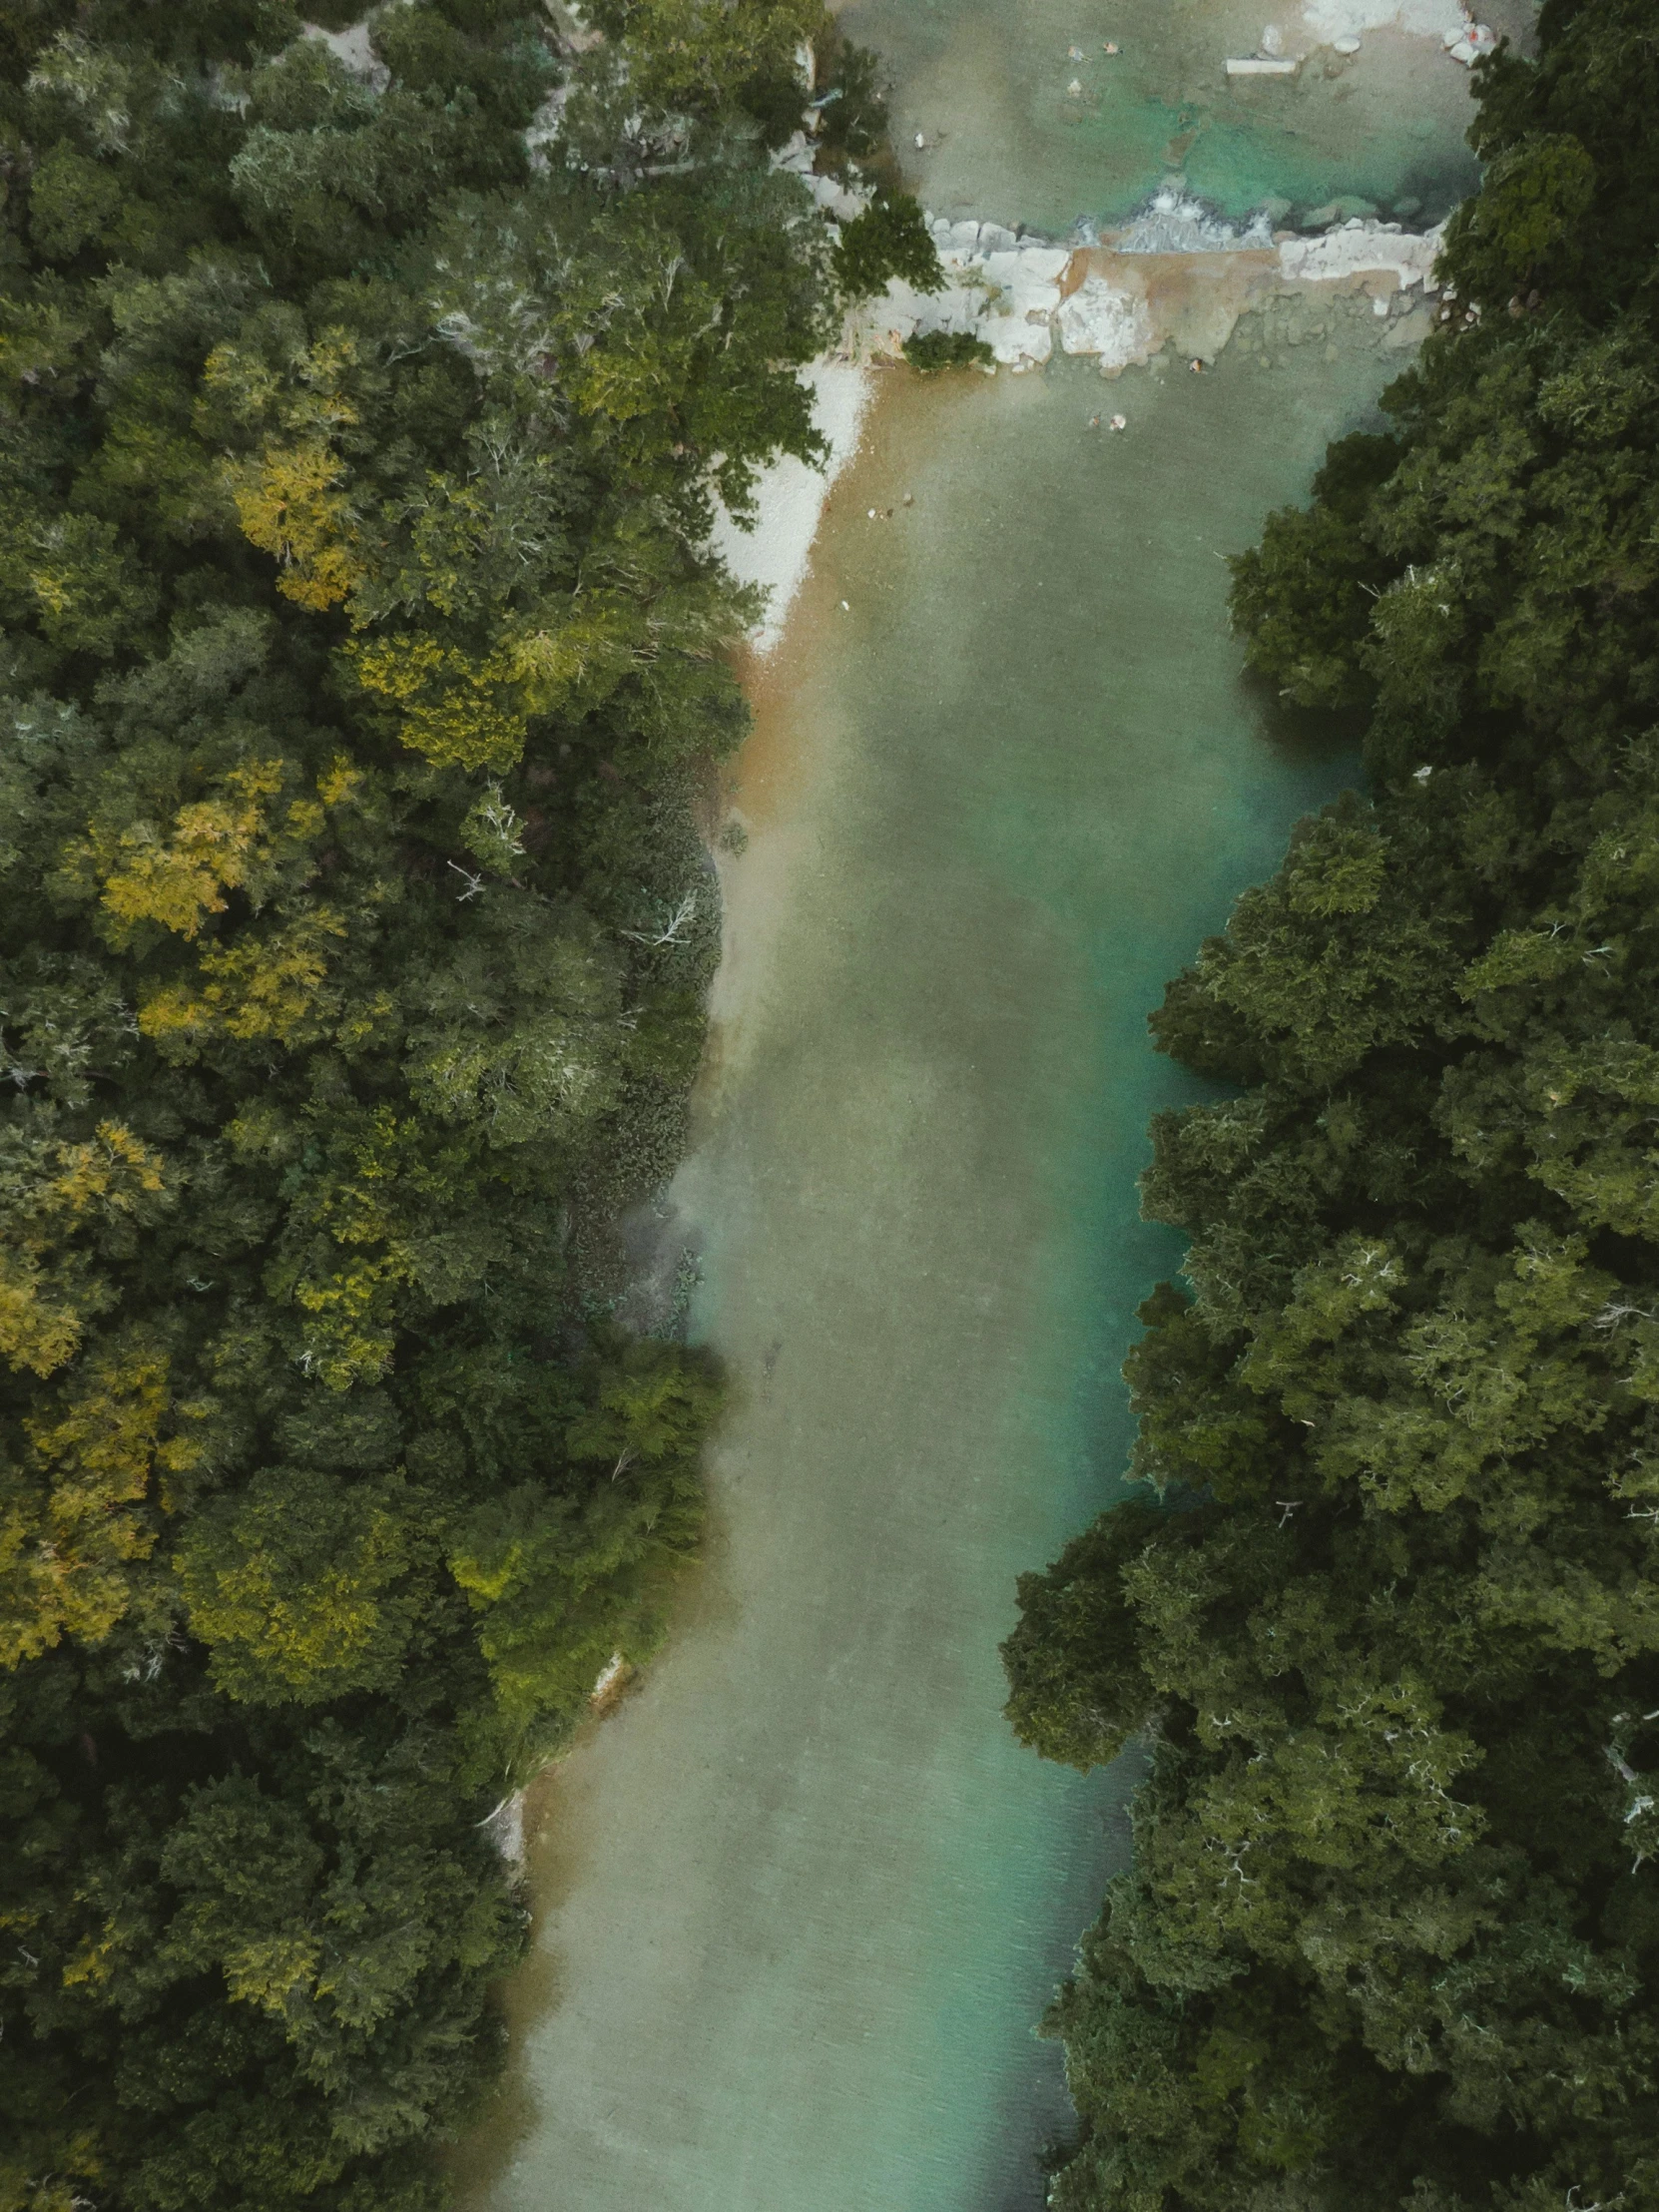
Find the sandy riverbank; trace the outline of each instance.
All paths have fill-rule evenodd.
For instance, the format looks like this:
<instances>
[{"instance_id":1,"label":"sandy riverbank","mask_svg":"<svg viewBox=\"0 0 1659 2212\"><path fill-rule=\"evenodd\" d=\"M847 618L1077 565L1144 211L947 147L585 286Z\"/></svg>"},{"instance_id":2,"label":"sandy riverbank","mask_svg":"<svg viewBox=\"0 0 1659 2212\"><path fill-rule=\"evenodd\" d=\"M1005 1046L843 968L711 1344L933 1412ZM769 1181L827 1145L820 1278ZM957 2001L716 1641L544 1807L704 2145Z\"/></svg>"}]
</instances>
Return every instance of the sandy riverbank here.
<instances>
[{"instance_id":1,"label":"sandy riverbank","mask_svg":"<svg viewBox=\"0 0 1659 2212\"><path fill-rule=\"evenodd\" d=\"M1013 374L1042 367L1056 350L1093 359L1109 379L1138 366L1164 372L1174 363L1215 360L1246 316L1265 317L1289 346L1327 339L1327 316L1363 300L1378 322L1377 342L1404 353L1431 328L1439 232L1412 233L1399 224L1353 219L1321 235L1264 235L1263 224L1239 226L1239 245L1198 244L1190 251L1143 245L1146 235L1214 239L1220 229L1200 204L1161 194L1137 220L1098 245L1073 250L972 220L933 224L945 288L926 295L899 281L847 318L835 353L805 371L830 455L821 471L787 455L761 474L753 529L744 530L722 511L711 542L738 579L768 592L767 615L749 642L760 666L775 652L808 571L826 501L859 449L878 370L896 368L909 335L939 329L978 334Z\"/></svg>"}]
</instances>

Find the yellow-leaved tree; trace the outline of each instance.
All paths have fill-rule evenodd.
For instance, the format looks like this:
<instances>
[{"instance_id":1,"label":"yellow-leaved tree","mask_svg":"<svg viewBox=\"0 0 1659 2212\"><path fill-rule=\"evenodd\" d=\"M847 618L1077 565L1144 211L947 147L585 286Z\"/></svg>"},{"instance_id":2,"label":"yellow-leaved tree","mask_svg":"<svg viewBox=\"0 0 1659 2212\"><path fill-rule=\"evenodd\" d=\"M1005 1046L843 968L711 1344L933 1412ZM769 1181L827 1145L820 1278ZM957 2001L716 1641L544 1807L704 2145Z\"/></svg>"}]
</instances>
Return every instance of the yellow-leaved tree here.
<instances>
[{"instance_id":1,"label":"yellow-leaved tree","mask_svg":"<svg viewBox=\"0 0 1659 2212\"><path fill-rule=\"evenodd\" d=\"M132 1599L131 1565L149 1557L159 1532L152 1483L188 1474L203 1452L189 1425L202 1408L175 1406L167 1348L153 1331L137 1324L123 1331L73 1370L47 1410L23 1423L30 1454L0 1474L0 1665L14 1666L51 1648L67 1633L85 1644L98 1644L127 1612Z\"/></svg>"},{"instance_id":2,"label":"yellow-leaved tree","mask_svg":"<svg viewBox=\"0 0 1659 2212\"><path fill-rule=\"evenodd\" d=\"M290 318L276 317L266 327L267 344L225 342L215 348L204 365L204 413L261 433L254 452L226 457L221 471L246 536L278 562L277 589L287 598L311 611L323 611L341 602L365 574L357 511L345 486L347 461L340 449L340 434L359 420L359 407L345 386L360 360L351 335L332 328L307 345L294 336Z\"/></svg>"}]
</instances>

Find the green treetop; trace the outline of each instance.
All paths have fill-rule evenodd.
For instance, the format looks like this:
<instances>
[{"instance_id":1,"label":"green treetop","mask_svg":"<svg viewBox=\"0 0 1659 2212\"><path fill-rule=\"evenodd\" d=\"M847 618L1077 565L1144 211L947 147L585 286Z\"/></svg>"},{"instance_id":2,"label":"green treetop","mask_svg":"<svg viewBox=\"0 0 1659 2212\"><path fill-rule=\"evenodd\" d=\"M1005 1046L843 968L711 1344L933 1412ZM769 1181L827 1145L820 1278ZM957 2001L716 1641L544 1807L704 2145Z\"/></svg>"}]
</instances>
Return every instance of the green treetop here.
<instances>
[{"instance_id":1,"label":"green treetop","mask_svg":"<svg viewBox=\"0 0 1659 2212\"><path fill-rule=\"evenodd\" d=\"M1144 1206L1188 1235L1187 1291L1160 1290L1126 1371L1140 1424L1131 1474L1147 1486L1021 1587L1022 1621L1006 1648L1014 1726L1046 1754L1086 1766L1134 1746L1149 1765L1135 1805L1135 1851L1053 2011L1082 2125L1060 2160L1051 2201L1079 2212L1540 2212L1654 2202L1659 1939L1659 1262L1653 1124L1659 1003L1652 528L1659 464L1649 393L1659 179L1646 120L1659 88L1644 12L1615 0L1551 1L1535 64L1504 53L1476 72L1485 184L1447 233L1453 312L1383 401L1390 431L1333 446L1307 512L1279 515L1235 568L1235 612L1250 662L1295 701L1364 715L1370 791L1299 827L1279 875L1246 895L1153 1018L1158 1041L1227 1092L1157 1122Z\"/></svg>"}]
</instances>

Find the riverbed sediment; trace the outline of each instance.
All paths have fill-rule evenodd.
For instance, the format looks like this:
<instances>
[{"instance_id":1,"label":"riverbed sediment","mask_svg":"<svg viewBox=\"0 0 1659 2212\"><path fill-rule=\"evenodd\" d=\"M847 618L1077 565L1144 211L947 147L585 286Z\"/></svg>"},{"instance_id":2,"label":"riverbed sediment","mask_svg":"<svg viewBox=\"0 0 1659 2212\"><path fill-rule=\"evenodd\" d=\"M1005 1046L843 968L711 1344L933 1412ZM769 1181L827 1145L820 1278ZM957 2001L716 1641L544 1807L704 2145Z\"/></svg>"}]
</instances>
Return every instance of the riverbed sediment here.
<instances>
[{"instance_id":1,"label":"riverbed sediment","mask_svg":"<svg viewBox=\"0 0 1659 2212\"><path fill-rule=\"evenodd\" d=\"M1043 2137L1068 2124L1057 2054L1030 2034L1107 1874L1122 1863L1122 1780L1042 1768L999 1719L1012 1589L1110 1494L1128 1428L1116 1368L1175 1240L1138 1220L1134 1187L1151 1111L1187 1095L1143 1027L1164 979L1275 860L1291 820L1342 787L1349 764L1310 750L1241 682L1221 560L1302 495L1328 438L1371 421L1380 389L1437 310L1387 266L1312 274L1284 250L1414 256L1423 237L1337 208L1318 234L1228 217L1184 251L1022 233L939 239L968 209L1016 203L971 176L967 200L921 183L935 235L977 316L1014 312L1017 354L990 380L889 368L893 319L825 367L840 424L829 477L768 475L758 527L718 541L737 572L775 586L754 670L757 727L727 796L750 832L719 858L728 897L696 1138L670 1202L702 1225L693 1330L720 1352L735 1380L733 1411L710 1462L712 1538L663 1659L580 1751L538 1783L529 1807L531 1886L539 1909L534 1958L509 1999L519 2061L472 2169L487 2212L1032 2212ZM1132 325L1135 345L1069 353L1060 316Z\"/></svg>"},{"instance_id":2,"label":"riverbed sediment","mask_svg":"<svg viewBox=\"0 0 1659 2212\"><path fill-rule=\"evenodd\" d=\"M763 661L778 647L809 565L825 504L858 447L876 372L902 368L906 340L935 331L973 335L990 348L992 368L1019 375L1043 368L1057 353L1090 360L1109 381L1136 367L1158 372L1213 363L1245 320L1272 330L1272 358L1306 342L1335 346L1334 327L1361 314L1367 340L1403 360L1428 332L1443 304L1434 271L1444 225L1416 233L1399 223L1346 217L1324 233L1274 233L1266 215L1229 226L1202 203L1166 189L1126 224L1090 243L1068 246L991 221L927 217L943 283L930 293L895 278L878 297L849 311L834 349L805 373L830 453L822 470L787 456L762 473L747 528L720 509L712 544L738 578L767 592L767 613L749 643ZM1113 425L1130 429L1132 417L1116 414Z\"/></svg>"}]
</instances>

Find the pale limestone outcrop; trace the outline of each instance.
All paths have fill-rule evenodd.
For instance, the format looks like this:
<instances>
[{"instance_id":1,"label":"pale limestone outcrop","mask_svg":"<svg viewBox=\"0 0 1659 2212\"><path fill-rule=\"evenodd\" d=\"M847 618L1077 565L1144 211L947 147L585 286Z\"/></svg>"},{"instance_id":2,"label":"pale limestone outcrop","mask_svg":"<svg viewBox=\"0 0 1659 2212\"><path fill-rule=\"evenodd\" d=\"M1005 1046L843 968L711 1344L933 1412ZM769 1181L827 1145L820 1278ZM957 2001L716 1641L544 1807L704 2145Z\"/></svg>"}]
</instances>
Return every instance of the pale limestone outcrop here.
<instances>
[{"instance_id":1,"label":"pale limestone outcrop","mask_svg":"<svg viewBox=\"0 0 1659 2212\"><path fill-rule=\"evenodd\" d=\"M1103 277L1092 274L1060 306L1056 319L1063 351L1072 355L1098 355L1102 369L1131 365L1146 360L1155 347L1153 320L1145 298L1115 287Z\"/></svg>"},{"instance_id":2,"label":"pale limestone outcrop","mask_svg":"<svg viewBox=\"0 0 1659 2212\"><path fill-rule=\"evenodd\" d=\"M1278 250L1282 275L1290 282L1335 281L1372 274L1391 274L1401 289L1428 283L1440 246L1443 226L1423 235L1407 233L1395 226L1354 219L1342 228L1320 236L1282 240Z\"/></svg>"},{"instance_id":3,"label":"pale limestone outcrop","mask_svg":"<svg viewBox=\"0 0 1659 2212\"><path fill-rule=\"evenodd\" d=\"M1379 299L1418 287L1429 293L1442 231L1419 235L1364 215L1352 215L1320 235L1296 237L1272 229L1287 204L1271 202L1248 218L1229 221L1176 186L1159 192L1125 227L1103 242L1080 227L1077 245L1059 245L975 218L925 217L944 283L932 294L895 279L847 316L837 354L852 362L897 358L911 337L938 332L978 337L997 364L1018 372L1045 364L1058 340L1065 353L1094 357L1109 377L1148 359L1168 342L1190 356L1209 358L1225 344L1245 300L1267 279L1290 287L1356 282ZM843 218L867 204L867 197L801 172L827 214ZM1238 275L1227 282L1197 281L1197 271L1225 262ZM804 143L793 160L811 157Z\"/></svg>"},{"instance_id":4,"label":"pale limestone outcrop","mask_svg":"<svg viewBox=\"0 0 1659 2212\"><path fill-rule=\"evenodd\" d=\"M1021 240L1001 226L965 221L929 225L946 281L939 293L921 293L900 279L891 280L878 298L852 311L843 334L842 351L853 360L897 353L910 336L938 331L976 335L989 346L997 363L1020 371L1048 360L1053 347L1052 319L1061 302L1062 280L1072 256L1069 249L1034 240Z\"/></svg>"}]
</instances>

